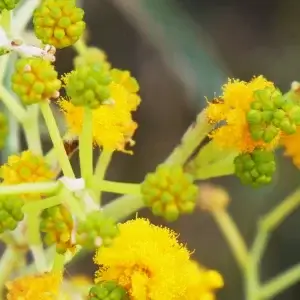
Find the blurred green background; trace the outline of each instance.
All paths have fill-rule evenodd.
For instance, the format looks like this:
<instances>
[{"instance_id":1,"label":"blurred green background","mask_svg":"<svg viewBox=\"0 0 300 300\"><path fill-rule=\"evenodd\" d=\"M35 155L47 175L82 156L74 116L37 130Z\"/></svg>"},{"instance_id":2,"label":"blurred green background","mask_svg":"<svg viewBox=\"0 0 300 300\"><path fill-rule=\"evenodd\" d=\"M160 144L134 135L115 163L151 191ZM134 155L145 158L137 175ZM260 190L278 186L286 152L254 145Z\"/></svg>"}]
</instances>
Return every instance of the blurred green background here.
<instances>
[{"instance_id":1,"label":"blurred green background","mask_svg":"<svg viewBox=\"0 0 300 300\"><path fill-rule=\"evenodd\" d=\"M210 98L219 93L221 85L226 81L228 76L248 80L254 75L262 74L274 82L284 91L288 90L291 82L300 78L300 64L298 58L300 54L300 2L293 0L254 0L250 1L222 0L85 0L80 2L85 10L88 29L88 44L99 47L106 51L114 67L130 70L140 83L143 102L135 117L139 124L133 156L116 154L108 173L109 179L131 182L138 182L169 154L196 115L206 104L205 96ZM182 218L178 221L168 225L180 233L180 238L191 250L196 249L194 257L207 267L217 269L224 275L225 287L217 296L222 300L243 299L243 279L223 238L209 214L197 211L194 215ZM252 242L259 216L266 212L298 186L300 182L300 172L279 151L278 156L278 170L271 186L257 190L242 186L235 177L225 177L211 181L225 187L233 199L229 208L248 244ZM300 212L295 212L273 235L261 266L262 279L267 280L279 272L300 261ZM75 54L72 49L58 51L57 68L62 73L72 69L72 59ZM69 272L93 274L94 268L90 256L84 258L69 267ZM279 295L276 299L300 299L300 284ZM158 224L163 224L162 220L153 218L148 211L142 211L139 215L148 217ZM44 144L49 147L49 140L44 136ZM107 202L112 195L107 195Z\"/></svg>"}]
</instances>

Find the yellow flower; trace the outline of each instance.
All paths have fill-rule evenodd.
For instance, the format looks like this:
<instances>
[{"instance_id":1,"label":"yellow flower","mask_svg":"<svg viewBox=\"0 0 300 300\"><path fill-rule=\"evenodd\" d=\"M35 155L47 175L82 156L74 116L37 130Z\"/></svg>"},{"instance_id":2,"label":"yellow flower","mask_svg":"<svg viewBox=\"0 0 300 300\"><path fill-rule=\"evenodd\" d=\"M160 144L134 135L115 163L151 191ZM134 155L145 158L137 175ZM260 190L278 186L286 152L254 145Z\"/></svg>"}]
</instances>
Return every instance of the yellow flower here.
<instances>
[{"instance_id":1,"label":"yellow flower","mask_svg":"<svg viewBox=\"0 0 300 300\"><path fill-rule=\"evenodd\" d=\"M300 127L297 127L297 130L295 134L291 135L286 135L282 137L281 142L285 149L285 155L291 157L293 161L293 162L300 170Z\"/></svg>"},{"instance_id":2,"label":"yellow flower","mask_svg":"<svg viewBox=\"0 0 300 300\"><path fill-rule=\"evenodd\" d=\"M9 185L24 183L28 183L45 182L55 178L55 174L42 156L36 155L29 151L25 151L18 155L10 155L6 164L0 167L0 178L3 178L2 184ZM24 200L25 199L33 200L41 198L39 194L32 195L27 195L23 195Z\"/></svg>"},{"instance_id":3,"label":"yellow flower","mask_svg":"<svg viewBox=\"0 0 300 300\"><path fill-rule=\"evenodd\" d=\"M101 266L99 271L96 274L96 282L108 280L113 280L126 289L129 295L131 300L160 300L164 299L173 300L186 299L185 293L186 293L190 278L189 273L189 251L181 244L179 244L175 233L168 229L152 225L147 219L135 219L120 225L120 234L114 240L113 244L109 247L101 247L97 252L94 259L95 263Z\"/></svg>"},{"instance_id":4,"label":"yellow flower","mask_svg":"<svg viewBox=\"0 0 300 300\"><path fill-rule=\"evenodd\" d=\"M191 260L190 265L190 278L189 285L187 291L187 300L215 300L215 290L222 288L224 284L222 276L218 272L214 270L208 270L201 266L199 266L197 262Z\"/></svg>"},{"instance_id":5,"label":"yellow flower","mask_svg":"<svg viewBox=\"0 0 300 300\"><path fill-rule=\"evenodd\" d=\"M46 273L42 275L28 276L22 277L10 282L6 285L8 290L7 300L51 300L56 299L57 295L58 295L60 286L62 281L62 277L60 273Z\"/></svg>"},{"instance_id":6,"label":"yellow flower","mask_svg":"<svg viewBox=\"0 0 300 300\"><path fill-rule=\"evenodd\" d=\"M210 103L206 110L207 117L210 123L217 124L221 122L225 122L225 124L211 132L211 136L221 147L244 152L252 152L255 148L260 147L270 150L277 146L281 134L278 134L271 143L265 143L262 141L256 141L252 139L246 116L251 104L254 100L254 91L261 90L268 88L272 88L275 90L274 84L268 81L262 76L254 77L249 83L238 80L230 80L222 88L223 92L222 96Z\"/></svg>"},{"instance_id":7,"label":"yellow flower","mask_svg":"<svg viewBox=\"0 0 300 300\"><path fill-rule=\"evenodd\" d=\"M134 144L132 137L137 127L137 123L132 120L131 112L136 109L139 103L134 94L129 93L122 85L113 82L110 86L112 102L114 103L110 104L102 105L98 108L93 110L93 138L95 143L99 146L112 151L116 150L126 152L125 148L127 144L132 145ZM83 108L74 106L72 103L66 100L62 100L59 104L64 114L70 133L77 135L80 135L82 129L83 117Z\"/></svg>"}]
</instances>

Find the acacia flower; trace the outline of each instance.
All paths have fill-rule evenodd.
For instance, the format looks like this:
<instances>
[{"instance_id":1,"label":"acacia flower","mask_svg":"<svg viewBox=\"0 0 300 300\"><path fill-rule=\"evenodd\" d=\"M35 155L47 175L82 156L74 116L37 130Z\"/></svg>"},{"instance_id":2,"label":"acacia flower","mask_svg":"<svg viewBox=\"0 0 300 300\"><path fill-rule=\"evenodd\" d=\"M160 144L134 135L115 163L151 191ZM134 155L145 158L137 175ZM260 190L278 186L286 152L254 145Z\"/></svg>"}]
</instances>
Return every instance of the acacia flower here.
<instances>
[{"instance_id":1,"label":"acacia flower","mask_svg":"<svg viewBox=\"0 0 300 300\"><path fill-rule=\"evenodd\" d=\"M127 144L132 145L134 144L132 137L137 127L137 123L133 121L131 112L136 109L139 104L139 97L127 91L125 87L115 82L112 82L109 87L111 96L110 103L104 104L92 111L93 123L92 121L93 133L93 139L95 144L108 150L114 151L114 150L126 152L125 148ZM80 135L82 128L84 108L74 106L69 100L64 99L59 102L59 104L64 114L68 129L71 134Z\"/></svg>"},{"instance_id":2,"label":"acacia flower","mask_svg":"<svg viewBox=\"0 0 300 300\"><path fill-rule=\"evenodd\" d=\"M187 296L186 294L188 300L215 300L215 290L222 288L224 284L222 276L218 272L214 270L209 270L200 265L195 261L191 261L189 266L190 270L192 276L190 278L189 285L187 291Z\"/></svg>"},{"instance_id":3,"label":"acacia flower","mask_svg":"<svg viewBox=\"0 0 300 300\"><path fill-rule=\"evenodd\" d=\"M190 253L183 245L179 243L175 234L171 230L153 225L147 219L135 219L119 225L120 233L114 240L110 247L100 247L96 253L94 260L96 264L100 265L100 269L96 274L96 282L107 281L115 281L126 289L131 300L159 300L164 299L173 300L185 299L190 277L189 262Z\"/></svg>"},{"instance_id":4,"label":"acacia flower","mask_svg":"<svg viewBox=\"0 0 300 300\"><path fill-rule=\"evenodd\" d=\"M59 292L59 289L62 281L62 277L60 273L46 273L42 275L27 276L18 278L11 282L7 283L8 294L7 295L7 300L15 300L19 299L26 300L51 300L56 299Z\"/></svg>"},{"instance_id":5,"label":"acacia flower","mask_svg":"<svg viewBox=\"0 0 300 300\"><path fill-rule=\"evenodd\" d=\"M292 135L284 135L281 140L281 143L285 149L285 156L288 156L292 158L294 164L299 168L300 168L300 128L298 125L296 133Z\"/></svg>"},{"instance_id":6,"label":"acacia flower","mask_svg":"<svg viewBox=\"0 0 300 300\"><path fill-rule=\"evenodd\" d=\"M223 86L223 95L212 103L210 103L207 109L207 117L210 122L216 124L225 121L226 124L218 128L212 132L211 137L222 147L243 152L252 152L256 147L269 148L273 148L278 144L279 134L273 139L271 143L266 143L261 140L254 140L251 135L248 121L247 120L247 113L250 110L251 104L255 99L254 95L256 91L268 89L269 88L275 90L273 83L268 81L263 76L259 76L248 82L237 80L229 80L228 83Z\"/></svg>"}]
</instances>

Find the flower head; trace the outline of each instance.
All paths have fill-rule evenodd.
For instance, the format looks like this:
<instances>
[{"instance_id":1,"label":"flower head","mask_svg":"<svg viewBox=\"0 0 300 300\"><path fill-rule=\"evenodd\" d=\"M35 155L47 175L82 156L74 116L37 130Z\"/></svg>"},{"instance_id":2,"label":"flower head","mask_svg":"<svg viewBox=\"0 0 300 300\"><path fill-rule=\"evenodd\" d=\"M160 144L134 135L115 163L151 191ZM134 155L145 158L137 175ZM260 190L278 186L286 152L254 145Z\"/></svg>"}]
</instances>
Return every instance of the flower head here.
<instances>
[{"instance_id":1,"label":"flower head","mask_svg":"<svg viewBox=\"0 0 300 300\"><path fill-rule=\"evenodd\" d=\"M222 276L218 272L214 270L209 270L201 266L195 261L191 261L189 266L190 270L190 276L191 274L189 285L187 291L187 299L190 300L211 300L215 299L215 290L222 288L224 284Z\"/></svg>"},{"instance_id":2,"label":"flower head","mask_svg":"<svg viewBox=\"0 0 300 300\"><path fill-rule=\"evenodd\" d=\"M96 282L105 281L115 281L126 289L129 295L131 300L137 300L186 299L185 295L189 282L189 252L183 245L179 243L175 234L171 230L150 224L148 220L144 219L136 219L127 222L119 226L120 234L114 239L113 243L109 248L103 247L99 248L94 259L95 263L101 266L100 270L96 273Z\"/></svg>"},{"instance_id":3,"label":"flower head","mask_svg":"<svg viewBox=\"0 0 300 300\"><path fill-rule=\"evenodd\" d=\"M42 275L28 276L19 278L7 284L8 293L7 296L7 300L14 300L18 299L27 300L51 300L56 299L62 281L62 277L60 273L46 273Z\"/></svg>"},{"instance_id":4,"label":"flower head","mask_svg":"<svg viewBox=\"0 0 300 300\"><path fill-rule=\"evenodd\" d=\"M93 141L99 146L112 151L116 150L126 152L125 148L127 144L132 145L134 144L132 137L137 127L137 123L133 121L131 112L136 109L139 104L139 98L137 95L129 93L123 85L113 82L109 86L110 89L111 103L101 105L92 111ZM74 106L70 101L65 100L61 100L59 104L64 114L67 125L71 134L80 135L82 129L83 117L83 108Z\"/></svg>"},{"instance_id":5,"label":"flower head","mask_svg":"<svg viewBox=\"0 0 300 300\"><path fill-rule=\"evenodd\" d=\"M217 123L225 121L225 125L218 128L212 132L211 137L222 147L240 151L243 152L252 152L255 148L260 147L270 149L274 148L278 143L280 134L277 134L270 143L267 143L262 140L256 140L252 137L247 119L247 115L255 98L255 92L259 90L270 89L275 90L273 83L266 80L262 75L253 79L249 83L238 80L229 80L228 83L223 86L223 93L221 97L212 103L210 103L207 109L207 116L209 121L213 123Z\"/></svg>"},{"instance_id":6,"label":"flower head","mask_svg":"<svg viewBox=\"0 0 300 300\"><path fill-rule=\"evenodd\" d=\"M285 155L291 157L293 161L294 164L299 168L300 168L300 126L298 126L297 129L296 133L292 135L284 135L281 140L281 144L284 146L285 150Z\"/></svg>"}]
</instances>

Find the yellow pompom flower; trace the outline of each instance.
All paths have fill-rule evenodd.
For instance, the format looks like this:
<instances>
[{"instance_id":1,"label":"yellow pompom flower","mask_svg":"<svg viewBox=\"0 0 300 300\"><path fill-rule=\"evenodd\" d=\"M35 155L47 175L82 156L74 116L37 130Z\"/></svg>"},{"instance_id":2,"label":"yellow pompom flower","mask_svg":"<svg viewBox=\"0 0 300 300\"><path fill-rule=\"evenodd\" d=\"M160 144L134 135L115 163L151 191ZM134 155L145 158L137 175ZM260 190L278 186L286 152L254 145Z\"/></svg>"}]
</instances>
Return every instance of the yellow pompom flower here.
<instances>
[{"instance_id":1,"label":"yellow pompom flower","mask_svg":"<svg viewBox=\"0 0 300 300\"><path fill-rule=\"evenodd\" d=\"M46 273L42 275L28 276L18 278L11 282L7 283L6 287L8 288L7 300L52 300L57 298L62 280L62 277L60 273Z\"/></svg>"},{"instance_id":2,"label":"yellow pompom flower","mask_svg":"<svg viewBox=\"0 0 300 300\"><path fill-rule=\"evenodd\" d=\"M7 163L0 167L0 176L3 180L2 183L6 185L12 185L16 184L25 183L44 182L52 180L56 176L49 166L45 161L44 157L34 154L30 151L25 151L18 155L13 155L9 156ZM39 195L26 195L26 199L34 199L39 198Z\"/></svg>"},{"instance_id":3,"label":"yellow pompom flower","mask_svg":"<svg viewBox=\"0 0 300 300\"><path fill-rule=\"evenodd\" d=\"M282 137L281 142L281 143L285 149L285 156L291 157L295 166L297 166L300 170L300 127L297 127L297 130L295 134L291 135L286 135Z\"/></svg>"},{"instance_id":4,"label":"yellow pompom flower","mask_svg":"<svg viewBox=\"0 0 300 300\"><path fill-rule=\"evenodd\" d=\"M132 137L137 127L137 123L133 121L131 112L136 109L139 104L139 97L129 93L122 85L112 82L110 85L111 103L101 105L92 111L93 123L93 139L95 144L108 150L112 151L116 150L126 152L125 148L127 144L132 145L134 144ZM59 103L64 115L70 133L76 135L80 135L82 129L83 117L83 108L74 106L70 101L63 99Z\"/></svg>"},{"instance_id":5,"label":"yellow pompom flower","mask_svg":"<svg viewBox=\"0 0 300 300\"><path fill-rule=\"evenodd\" d=\"M190 270L190 279L189 284L186 295L188 300L215 300L215 294L216 290L222 288L224 284L222 276L216 271L207 269L201 266L195 261L191 261L189 266Z\"/></svg>"},{"instance_id":6,"label":"yellow pompom flower","mask_svg":"<svg viewBox=\"0 0 300 300\"><path fill-rule=\"evenodd\" d=\"M103 247L99 248L93 261L101 267L96 274L96 282L105 281L116 281L120 286L124 287L127 291L131 300L160 300L164 299L173 300L186 299L186 293L189 283L190 277L189 262L190 253L183 245L179 243L175 233L168 229L156 226L152 224L147 219L135 219L119 225L120 233L114 240L113 244L109 247Z\"/></svg>"},{"instance_id":7,"label":"yellow pompom flower","mask_svg":"<svg viewBox=\"0 0 300 300\"><path fill-rule=\"evenodd\" d=\"M259 147L267 149L273 149L278 143L280 135L279 133L270 143L266 143L261 140L257 141L252 138L247 120L247 113L250 109L250 105L254 100L254 93L259 90L264 90L268 88L275 89L274 84L268 81L262 76L254 77L249 83L242 81L233 79L228 81L222 88L223 92L221 97L210 103L205 112L210 123L216 124L225 121L226 124L218 128L211 133L211 137L222 147L243 152L252 152L255 148Z\"/></svg>"}]
</instances>

